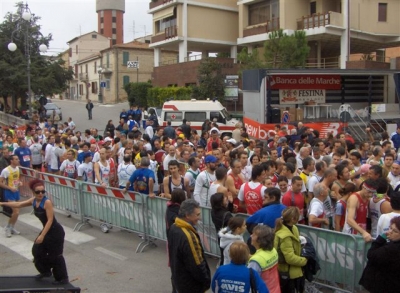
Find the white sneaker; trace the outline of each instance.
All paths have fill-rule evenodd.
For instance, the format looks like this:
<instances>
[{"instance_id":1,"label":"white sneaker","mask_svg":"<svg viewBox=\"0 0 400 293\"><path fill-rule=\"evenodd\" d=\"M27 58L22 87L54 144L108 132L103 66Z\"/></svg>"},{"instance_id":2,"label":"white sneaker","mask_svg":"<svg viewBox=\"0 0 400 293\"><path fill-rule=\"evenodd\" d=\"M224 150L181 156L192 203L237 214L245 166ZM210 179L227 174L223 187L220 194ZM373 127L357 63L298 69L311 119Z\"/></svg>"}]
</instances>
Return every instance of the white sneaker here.
<instances>
[{"instance_id":1,"label":"white sneaker","mask_svg":"<svg viewBox=\"0 0 400 293\"><path fill-rule=\"evenodd\" d=\"M5 228L5 233L6 237L10 238L11 236L11 229L9 228Z\"/></svg>"},{"instance_id":2,"label":"white sneaker","mask_svg":"<svg viewBox=\"0 0 400 293\"><path fill-rule=\"evenodd\" d=\"M20 235L20 231L16 230L15 228L11 228L11 234L18 235Z\"/></svg>"}]
</instances>

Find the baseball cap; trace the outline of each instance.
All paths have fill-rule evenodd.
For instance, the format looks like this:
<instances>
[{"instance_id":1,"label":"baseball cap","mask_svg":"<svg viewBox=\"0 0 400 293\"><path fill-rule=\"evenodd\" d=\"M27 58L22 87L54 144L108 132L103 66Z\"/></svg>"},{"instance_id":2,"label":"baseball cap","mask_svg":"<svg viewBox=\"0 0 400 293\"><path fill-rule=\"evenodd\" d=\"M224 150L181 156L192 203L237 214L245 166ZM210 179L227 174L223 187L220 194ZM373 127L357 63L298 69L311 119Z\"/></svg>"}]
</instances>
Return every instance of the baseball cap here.
<instances>
[{"instance_id":1,"label":"baseball cap","mask_svg":"<svg viewBox=\"0 0 400 293\"><path fill-rule=\"evenodd\" d=\"M230 143L234 145L236 145L237 141L235 139L231 138L226 141L226 142Z\"/></svg>"},{"instance_id":2,"label":"baseball cap","mask_svg":"<svg viewBox=\"0 0 400 293\"><path fill-rule=\"evenodd\" d=\"M105 141L102 140L98 142L98 144L99 146L104 145Z\"/></svg>"},{"instance_id":3,"label":"baseball cap","mask_svg":"<svg viewBox=\"0 0 400 293\"><path fill-rule=\"evenodd\" d=\"M217 162L217 158L215 156L211 155L207 155L205 158L205 164L211 163L215 163Z\"/></svg>"},{"instance_id":4,"label":"baseball cap","mask_svg":"<svg viewBox=\"0 0 400 293\"><path fill-rule=\"evenodd\" d=\"M110 137L106 137L104 140L104 144L106 142L112 142L112 139Z\"/></svg>"},{"instance_id":5,"label":"baseball cap","mask_svg":"<svg viewBox=\"0 0 400 293\"><path fill-rule=\"evenodd\" d=\"M92 144L95 144L96 142L96 140L94 138L90 140L91 145Z\"/></svg>"}]
</instances>

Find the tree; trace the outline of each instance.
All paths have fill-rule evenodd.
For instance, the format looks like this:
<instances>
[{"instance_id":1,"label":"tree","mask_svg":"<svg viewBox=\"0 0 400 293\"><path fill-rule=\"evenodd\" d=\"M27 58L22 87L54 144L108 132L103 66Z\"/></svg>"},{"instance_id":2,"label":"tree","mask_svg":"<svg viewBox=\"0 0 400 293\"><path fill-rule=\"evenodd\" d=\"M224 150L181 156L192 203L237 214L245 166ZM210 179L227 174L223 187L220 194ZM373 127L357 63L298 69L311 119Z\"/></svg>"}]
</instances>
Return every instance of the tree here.
<instances>
[{"instance_id":1,"label":"tree","mask_svg":"<svg viewBox=\"0 0 400 293\"><path fill-rule=\"evenodd\" d=\"M27 50L29 48L31 64L31 87L32 93L50 95L63 92L67 87L67 82L72 79L73 73L71 69L67 69L63 67L64 62L59 58L55 61L51 61L45 56L40 55L39 50L40 44L44 44L48 47L53 35L43 36L40 31L40 26L38 23L40 17L33 15L30 22L22 20L17 12L13 14L8 12L4 20L0 25L0 95L6 100L9 95L16 99L21 97L21 103L24 107L28 98L27 71ZM11 41L13 35L12 41L17 45L17 50L13 52L8 50L8 45ZM23 2L15 4L17 8L21 9ZM29 44L28 48L24 44ZM27 42L24 41L28 37Z\"/></svg>"},{"instance_id":2,"label":"tree","mask_svg":"<svg viewBox=\"0 0 400 293\"><path fill-rule=\"evenodd\" d=\"M264 56L267 66L273 68L302 68L305 66L307 57L308 57L310 49L307 43L306 35L304 31L297 31L292 35L288 35L281 30L280 30L269 33L269 40L264 43Z\"/></svg>"},{"instance_id":3,"label":"tree","mask_svg":"<svg viewBox=\"0 0 400 293\"><path fill-rule=\"evenodd\" d=\"M129 83L124 86L124 88L128 95L128 100L130 104L131 105L135 104L146 108L148 107L148 103L147 98L148 89L152 87L151 83L145 82L141 82L139 83Z\"/></svg>"},{"instance_id":4,"label":"tree","mask_svg":"<svg viewBox=\"0 0 400 293\"><path fill-rule=\"evenodd\" d=\"M193 95L197 98L201 99L205 99L209 98L212 99L216 97L221 100L224 98L224 77L222 74L222 68L221 63L218 62L217 58L213 58L207 57L202 60L198 68L197 77L198 75L198 82L199 84L197 88L195 86L193 89Z\"/></svg>"},{"instance_id":5,"label":"tree","mask_svg":"<svg viewBox=\"0 0 400 293\"><path fill-rule=\"evenodd\" d=\"M264 62L260 58L258 50L255 47L250 54L248 51L247 47L244 47L238 55L237 58L240 63L240 71L242 72L243 70L252 69L264 68L265 66Z\"/></svg>"}]
</instances>

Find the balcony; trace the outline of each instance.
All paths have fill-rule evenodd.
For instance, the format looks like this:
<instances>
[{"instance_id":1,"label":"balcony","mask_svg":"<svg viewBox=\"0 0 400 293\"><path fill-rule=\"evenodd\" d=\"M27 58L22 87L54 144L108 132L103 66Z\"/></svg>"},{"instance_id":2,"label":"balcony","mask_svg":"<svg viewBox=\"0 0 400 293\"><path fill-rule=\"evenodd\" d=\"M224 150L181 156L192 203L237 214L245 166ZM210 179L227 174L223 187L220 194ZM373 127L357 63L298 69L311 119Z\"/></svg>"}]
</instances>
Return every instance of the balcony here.
<instances>
[{"instance_id":1,"label":"balcony","mask_svg":"<svg viewBox=\"0 0 400 293\"><path fill-rule=\"evenodd\" d=\"M149 4L149 9L153 9L154 8L165 4L174 1L172 0L152 0Z\"/></svg>"},{"instance_id":2,"label":"balcony","mask_svg":"<svg viewBox=\"0 0 400 293\"><path fill-rule=\"evenodd\" d=\"M259 25L253 26L249 28L243 30L243 37L254 36L252 35L257 35L270 32L275 31L280 29L279 18L273 18L267 22Z\"/></svg>"},{"instance_id":3,"label":"balcony","mask_svg":"<svg viewBox=\"0 0 400 293\"><path fill-rule=\"evenodd\" d=\"M178 35L178 28L175 24L175 26L172 26L165 28L163 33L152 36L151 41L151 43L155 43L166 40L172 38L177 37Z\"/></svg>"},{"instance_id":4,"label":"balcony","mask_svg":"<svg viewBox=\"0 0 400 293\"><path fill-rule=\"evenodd\" d=\"M88 79L88 73L79 73L79 80L82 81L87 81Z\"/></svg>"},{"instance_id":5,"label":"balcony","mask_svg":"<svg viewBox=\"0 0 400 293\"><path fill-rule=\"evenodd\" d=\"M304 16L301 18L297 20L297 29L300 30L310 29L314 28L323 27L330 25L342 26L342 17L341 13L333 12L328 12L324 13L317 13L312 15Z\"/></svg>"}]
</instances>

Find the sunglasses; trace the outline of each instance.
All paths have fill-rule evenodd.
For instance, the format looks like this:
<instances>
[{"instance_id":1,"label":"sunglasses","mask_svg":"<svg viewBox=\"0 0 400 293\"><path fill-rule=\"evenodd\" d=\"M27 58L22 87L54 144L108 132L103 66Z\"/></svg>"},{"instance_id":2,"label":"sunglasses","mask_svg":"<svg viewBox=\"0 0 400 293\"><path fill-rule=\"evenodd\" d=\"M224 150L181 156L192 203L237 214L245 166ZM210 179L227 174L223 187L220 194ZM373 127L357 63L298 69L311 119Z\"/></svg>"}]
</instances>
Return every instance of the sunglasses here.
<instances>
[{"instance_id":1,"label":"sunglasses","mask_svg":"<svg viewBox=\"0 0 400 293\"><path fill-rule=\"evenodd\" d=\"M45 194L46 192L46 190L35 190L34 193L37 194L41 194L39 193Z\"/></svg>"}]
</instances>

